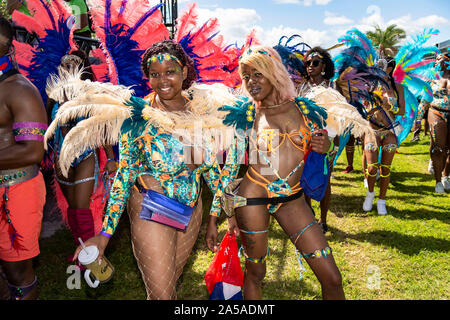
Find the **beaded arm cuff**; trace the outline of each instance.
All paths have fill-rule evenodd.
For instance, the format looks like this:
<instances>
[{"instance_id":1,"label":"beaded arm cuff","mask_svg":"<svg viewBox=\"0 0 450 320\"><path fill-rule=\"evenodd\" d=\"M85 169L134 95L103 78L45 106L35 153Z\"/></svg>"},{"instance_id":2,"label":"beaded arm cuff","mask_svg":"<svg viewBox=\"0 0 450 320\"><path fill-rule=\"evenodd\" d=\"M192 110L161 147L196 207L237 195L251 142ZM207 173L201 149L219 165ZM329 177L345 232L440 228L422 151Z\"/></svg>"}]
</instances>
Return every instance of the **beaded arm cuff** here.
<instances>
[{"instance_id":1,"label":"beaded arm cuff","mask_svg":"<svg viewBox=\"0 0 450 320\"><path fill-rule=\"evenodd\" d=\"M36 122L17 122L12 124L13 133L15 137L15 141L33 140L36 141L44 141L44 136L45 132L48 127L47 124Z\"/></svg>"}]
</instances>

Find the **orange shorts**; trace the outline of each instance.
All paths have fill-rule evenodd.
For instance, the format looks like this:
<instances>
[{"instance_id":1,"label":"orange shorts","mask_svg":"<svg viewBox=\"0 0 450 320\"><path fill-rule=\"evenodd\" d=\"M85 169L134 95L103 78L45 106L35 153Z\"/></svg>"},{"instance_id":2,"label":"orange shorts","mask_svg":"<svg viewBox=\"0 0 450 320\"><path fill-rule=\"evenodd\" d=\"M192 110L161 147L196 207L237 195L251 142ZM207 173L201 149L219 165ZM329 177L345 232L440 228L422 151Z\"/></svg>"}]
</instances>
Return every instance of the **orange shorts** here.
<instances>
[{"instance_id":1,"label":"orange shorts","mask_svg":"<svg viewBox=\"0 0 450 320\"><path fill-rule=\"evenodd\" d=\"M43 214L43 210L46 198L46 191L45 184L41 171L37 176L24 182L9 187L7 205L10 212L9 216L11 220L10 224L3 208L5 202L3 198L6 188L4 187L0 188L0 260L13 262L27 260L37 256L40 252L39 247L39 239ZM11 241L13 230L11 223L18 234L15 238L13 244Z\"/></svg>"}]
</instances>

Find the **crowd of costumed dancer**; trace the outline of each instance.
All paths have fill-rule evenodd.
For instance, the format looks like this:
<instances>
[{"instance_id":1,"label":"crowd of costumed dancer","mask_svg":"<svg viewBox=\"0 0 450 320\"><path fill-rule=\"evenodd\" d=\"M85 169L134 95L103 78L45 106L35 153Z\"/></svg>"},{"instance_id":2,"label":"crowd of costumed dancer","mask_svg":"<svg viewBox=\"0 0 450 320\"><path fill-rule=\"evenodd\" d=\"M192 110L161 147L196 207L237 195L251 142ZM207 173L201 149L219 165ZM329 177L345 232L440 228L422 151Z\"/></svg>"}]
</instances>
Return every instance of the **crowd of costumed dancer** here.
<instances>
[{"instance_id":1,"label":"crowd of costumed dancer","mask_svg":"<svg viewBox=\"0 0 450 320\"><path fill-rule=\"evenodd\" d=\"M208 249L216 252L218 244L217 222L222 211L226 213L229 232L240 236L245 264L243 293L245 299L262 299L261 287L270 250L268 244L271 216L279 224L296 249L301 278L305 260L320 282L323 299L345 299L342 278L324 234L328 229L326 218L332 196L330 178L334 165L349 140L356 138L363 142L365 177L368 189L362 210L372 210L377 171L380 176L380 192L377 207L379 214L387 214L385 200L394 152L410 131L418 113L418 97L431 111L432 144L430 152L438 183L444 184L449 173L444 165L450 139L445 139L448 104L448 56L438 61L444 71L439 82L431 82L440 74L434 70L435 57L423 61L424 56L438 53L436 47L424 47L425 42L437 30L427 30L402 47L394 58L379 56L370 41L359 30L351 29L333 48L309 47L299 36L283 37L275 47L262 46L252 31L243 46L227 45L218 31L218 19L211 19L199 25L195 2L179 17L173 38L163 23L159 5L142 4L139 0L88 0L92 25L100 46L89 53L97 61L94 65L74 40L74 17L64 1L27 0L29 15L15 10L11 19L39 37L37 47L14 40L18 69L35 85L47 107L48 127L42 140L47 151L42 166L57 197L58 206L73 235L77 248L69 259L75 262L82 248L77 240L98 247L101 259L124 211L129 216L132 247L149 299L177 299L176 285L200 232L203 208L201 196L203 188L209 188L213 196L205 238ZM25 298L36 286L35 278L33 283L10 285L15 298ZM320 201L320 220L316 220L310 199ZM328 51L341 46L347 47L333 59Z\"/></svg>"}]
</instances>

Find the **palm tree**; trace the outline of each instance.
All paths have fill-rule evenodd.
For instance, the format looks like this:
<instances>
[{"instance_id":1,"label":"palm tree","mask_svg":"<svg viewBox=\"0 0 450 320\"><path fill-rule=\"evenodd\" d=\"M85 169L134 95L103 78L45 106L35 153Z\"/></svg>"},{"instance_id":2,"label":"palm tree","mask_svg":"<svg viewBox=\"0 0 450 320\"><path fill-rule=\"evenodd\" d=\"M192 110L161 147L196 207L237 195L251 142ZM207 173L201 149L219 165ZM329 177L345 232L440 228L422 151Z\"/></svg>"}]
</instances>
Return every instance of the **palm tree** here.
<instances>
[{"instance_id":1,"label":"palm tree","mask_svg":"<svg viewBox=\"0 0 450 320\"><path fill-rule=\"evenodd\" d=\"M8 13L7 6L7 1L5 0L1 0L0 3L0 14L4 17L8 19L9 17L10 19L10 14Z\"/></svg>"},{"instance_id":2,"label":"palm tree","mask_svg":"<svg viewBox=\"0 0 450 320\"><path fill-rule=\"evenodd\" d=\"M406 32L402 29L398 27L394 24L390 25L384 30L378 25L374 25L375 31L368 31L366 34L369 39L372 40L374 46L378 48L379 54L382 56L394 56L398 50L397 46L400 41L406 38Z\"/></svg>"}]
</instances>

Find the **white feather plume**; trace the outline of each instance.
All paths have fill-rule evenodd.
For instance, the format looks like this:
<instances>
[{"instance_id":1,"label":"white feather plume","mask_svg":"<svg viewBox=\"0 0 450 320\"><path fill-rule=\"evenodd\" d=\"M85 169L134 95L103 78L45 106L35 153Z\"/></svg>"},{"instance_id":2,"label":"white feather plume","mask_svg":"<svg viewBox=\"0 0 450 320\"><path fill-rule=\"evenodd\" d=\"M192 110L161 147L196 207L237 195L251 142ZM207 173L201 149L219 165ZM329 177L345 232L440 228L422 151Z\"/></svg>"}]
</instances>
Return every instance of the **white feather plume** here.
<instances>
[{"instance_id":1,"label":"white feather plume","mask_svg":"<svg viewBox=\"0 0 450 320\"><path fill-rule=\"evenodd\" d=\"M334 89L328 87L318 86L311 89L306 95L306 97L314 101L318 105L325 108L327 111L328 117L326 121L327 127L333 129L337 135L342 135L346 133L351 129L352 134L356 137L359 137L365 134L372 135L374 132L370 125L370 123L361 116L355 107L354 107L347 102L344 96Z\"/></svg>"}]
</instances>

